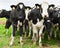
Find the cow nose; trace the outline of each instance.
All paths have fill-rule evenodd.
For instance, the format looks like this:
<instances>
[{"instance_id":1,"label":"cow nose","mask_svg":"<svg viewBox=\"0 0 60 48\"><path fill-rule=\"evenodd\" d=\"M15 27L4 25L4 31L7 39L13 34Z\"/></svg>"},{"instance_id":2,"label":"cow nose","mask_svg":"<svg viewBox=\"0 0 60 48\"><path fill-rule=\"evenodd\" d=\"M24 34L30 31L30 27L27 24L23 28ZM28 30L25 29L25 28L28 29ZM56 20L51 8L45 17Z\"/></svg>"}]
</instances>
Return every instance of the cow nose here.
<instances>
[{"instance_id":1,"label":"cow nose","mask_svg":"<svg viewBox=\"0 0 60 48\"><path fill-rule=\"evenodd\" d=\"M46 17L47 17L47 15L43 16Z\"/></svg>"}]
</instances>

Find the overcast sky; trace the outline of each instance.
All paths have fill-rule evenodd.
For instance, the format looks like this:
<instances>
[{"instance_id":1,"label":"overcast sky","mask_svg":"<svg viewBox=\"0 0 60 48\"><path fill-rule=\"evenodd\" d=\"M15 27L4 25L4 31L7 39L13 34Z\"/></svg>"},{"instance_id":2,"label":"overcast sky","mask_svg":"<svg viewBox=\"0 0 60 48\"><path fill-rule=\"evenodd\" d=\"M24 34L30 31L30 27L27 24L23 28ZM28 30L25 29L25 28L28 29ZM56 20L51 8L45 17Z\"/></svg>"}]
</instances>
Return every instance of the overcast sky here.
<instances>
[{"instance_id":1,"label":"overcast sky","mask_svg":"<svg viewBox=\"0 0 60 48\"><path fill-rule=\"evenodd\" d=\"M15 5L19 3L19 2L23 2L25 5L33 7L31 6L34 6L35 3L37 3L41 4L42 2L42 0L0 0L0 10L3 9L10 10L10 8L11 10L10 5L15 4ZM48 0L46 1L50 4L55 4L56 6L60 4L60 0Z\"/></svg>"}]
</instances>

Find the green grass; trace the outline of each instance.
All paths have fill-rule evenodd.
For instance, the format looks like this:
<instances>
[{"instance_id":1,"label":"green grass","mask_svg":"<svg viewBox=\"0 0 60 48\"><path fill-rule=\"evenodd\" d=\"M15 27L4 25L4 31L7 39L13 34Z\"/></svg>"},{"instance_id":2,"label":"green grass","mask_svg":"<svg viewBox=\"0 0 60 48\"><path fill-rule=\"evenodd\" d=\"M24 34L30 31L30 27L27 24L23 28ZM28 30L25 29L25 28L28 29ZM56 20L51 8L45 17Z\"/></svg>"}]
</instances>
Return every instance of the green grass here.
<instances>
[{"instance_id":1,"label":"green grass","mask_svg":"<svg viewBox=\"0 0 60 48\"><path fill-rule=\"evenodd\" d=\"M13 46L9 46L10 40L11 40L11 36L12 28L10 26L8 34L6 36L6 31L5 27L4 29L5 25L0 25L0 48L36 48L40 48L38 45L38 43L35 47L33 44L31 40L29 39L25 39L24 37L24 43L23 47L21 47L20 43L19 42L19 37L20 37L17 31L16 34ZM59 41L55 39L51 39L49 42L46 35L44 40L43 38L42 41L43 45L44 43L44 48L60 48L60 42ZM0 19L1 20L5 21L6 19L5 18L3 19L4 18ZM60 31L59 30L59 32L60 32Z\"/></svg>"}]
</instances>

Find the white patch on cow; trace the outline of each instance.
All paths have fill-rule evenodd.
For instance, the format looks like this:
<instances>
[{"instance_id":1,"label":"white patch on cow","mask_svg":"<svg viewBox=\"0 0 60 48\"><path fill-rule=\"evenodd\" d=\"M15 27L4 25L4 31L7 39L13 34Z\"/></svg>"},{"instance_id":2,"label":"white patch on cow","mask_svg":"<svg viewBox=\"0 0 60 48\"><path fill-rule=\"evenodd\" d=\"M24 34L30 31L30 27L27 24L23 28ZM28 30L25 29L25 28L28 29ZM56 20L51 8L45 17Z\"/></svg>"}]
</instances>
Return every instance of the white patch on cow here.
<instances>
[{"instance_id":1,"label":"white patch on cow","mask_svg":"<svg viewBox=\"0 0 60 48\"><path fill-rule=\"evenodd\" d=\"M59 10L59 8L57 6L55 10Z\"/></svg>"},{"instance_id":2,"label":"white patch on cow","mask_svg":"<svg viewBox=\"0 0 60 48\"><path fill-rule=\"evenodd\" d=\"M60 11L59 12L60 14Z\"/></svg>"},{"instance_id":3,"label":"white patch on cow","mask_svg":"<svg viewBox=\"0 0 60 48\"><path fill-rule=\"evenodd\" d=\"M28 13L31 11L28 9L25 10L26 18L24 18L28 20Z\"/></svg>"},{"instance_id":4,"label":"white patch on cow","mask_svg":"<svg viewBox=\"0 0 60 48\"><path fill-rule=\"evenodd\" d=\"M44 20L42 20L36 23L37 24L33 24L32 23L33 27L35 26L36 27L41 27L43 24Z\"/></svg>"},{"instance_id":5,"label":"white patch on cow","mask_svg":"<svg viewBox=\"0 0 60 48\"><path fill-rule=\"evenodd\" d=\"M18 26L22 26L22 22L18 21Z\"/></svg>"},{"instance_id":6,"label":"white patch on cow","mask_svg":"<svg viewBox=\"0 0 60 48\"><path fill-rule=\"evenodd\" d=\"M37 6L37 9L39 9L39 6Z\"/></svg>"},{"instance_id":7,"label":"white patch on cow","mask_svg":"<svg viewBox=\"0 0 60 48\"><path fill-rule=\"evenodd\" d=\"M44 26L45 25L41 26L39 33L39 46L42 46L41 41L41 37L43 30Z\"/></svg>"},{"instance_id":8,"label":"white patch on cow","mask_svg":"<svg viewBox=\"0 0 60 48\"><path fill-rule=\"evenodd\" d=\"M12 38L10 44L10 46L13 45L14 39L13 35L10 37Z\"/></svg>"},{"instance_id":9,"label":"white patch on cow","mask_svg":"<svg viewBox=\"0 0 60 48\"><path fill-rule=\"evenodd\" d=\"M23 5L21 4L19 6L21 10L23 7Z\"/></svg>"},{"instance_id":10,"label":"white patch on cow","mask_svg":"<svg viewBox=\"0 0 60 48\"><path fill-rule=\"evenodd\" d=\"M47 2L43 2L42 5L43 12L42 13L42 17L45 17L45 14L48 18L48 12L47 11L49 4Z\"/></svg>"},{"instance_id":11,"label":"white patch on cow","mask_svg":"<svg viewBox=\"0 0 60 48\"><path fill-rule=\"evenodd\" d=\"M47 20L47 22L50 22L50 20Z\"/></svg>"},{"instance_id":12,"label":"white patch on cow","mask_svg":"<svg viewBox=\"0 0 60 48\"><path fill-rule=\"evenodd\" d=\"M29 21L29 32L30 30L29 34L29 38L31 34L32 25L32 21L33 20Z\"/></svg>"},{"instance_id":13,"label":"white patch on cow","mask_svg":"<svg viewBox=\"0 0 60 48\"><path fill-rule=\"evenodd\" d=\"M15 10L15 7L14 7L11 9Z\"/></svg>"},{"instance_id":14,"label":"white patch on cow","mask_svg":"<svg viewBox=\"0 0 60 48\"><path fill-rule=\"evenodd\" d=\"M53 7L48 8L52 10L53 10Z\"/></svg>"},{"instance_id":15,"label":"white patch on cow","mask_svg":"<svg viewBox=\"0 0 60 48\"><path fill-rule=\"evenodd\" d=\"M39 22L39 19L36 20Z\"/></svg>"},{"instance_id":16,"label":"white patch on cow","mask_svg":"<svg viewBox=\"0 0 60 48\"><path fill-rule=\"evenodd\" d=\"M21 36L20 39L20 44L23 45L22 38Z\"/></svg>"}]
</instances>

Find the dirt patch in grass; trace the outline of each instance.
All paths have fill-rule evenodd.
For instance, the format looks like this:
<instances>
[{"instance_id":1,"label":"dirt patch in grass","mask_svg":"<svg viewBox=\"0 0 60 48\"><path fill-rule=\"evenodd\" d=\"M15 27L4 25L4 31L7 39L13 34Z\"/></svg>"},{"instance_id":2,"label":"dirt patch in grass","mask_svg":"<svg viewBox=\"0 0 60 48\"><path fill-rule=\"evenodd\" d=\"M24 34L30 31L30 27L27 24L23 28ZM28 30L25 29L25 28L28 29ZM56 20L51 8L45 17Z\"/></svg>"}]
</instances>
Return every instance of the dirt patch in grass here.
<instances>
[{"instance_id":1,"label":"dirt patch in grass","mask_svg":"<svg viewBox=\"0 0 60 48\"><path fill-rule=\"evenodd\" d=\"M1 21L0 19L0 25L5 25L6 21Z\"/></svg>"}]
</instances>

